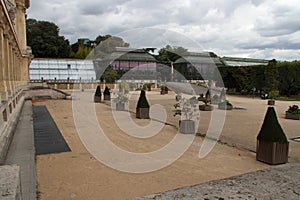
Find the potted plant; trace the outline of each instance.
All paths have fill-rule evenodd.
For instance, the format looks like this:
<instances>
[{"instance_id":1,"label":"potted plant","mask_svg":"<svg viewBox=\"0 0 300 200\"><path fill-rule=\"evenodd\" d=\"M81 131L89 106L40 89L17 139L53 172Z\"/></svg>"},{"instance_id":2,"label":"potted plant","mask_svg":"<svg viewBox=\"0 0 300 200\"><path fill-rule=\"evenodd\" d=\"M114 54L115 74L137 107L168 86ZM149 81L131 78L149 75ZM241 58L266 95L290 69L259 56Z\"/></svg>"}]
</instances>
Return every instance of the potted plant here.
<instances>
[{"instance_id":1,"label":"potted plant","mask_svg":"<svg viewBox=\"0 0 300 200\"><path fill-rule=\"evenodd\" d=\"M117 95L117 97L113 99L113 103L114 101L116 104L116 110L119 111L124 111L125 109L125 103L129 102L128 101L128 97L122 92L118 92Z\"/></svg>"},{"instance_id":2,"label":"potted plant","mask_svg":"<svg viewBox=\"0 0 300 200\"><path fill-rule=\"evenodd\" d=\"M198 101L202 101L206 99L207 98L205 98L203 93L201 93L198 98Z\"/></svg>"},{"instance_id":3,"label":"potted plant","mask_svg":"<svg viewBox=\"0 0 300 200\"><path fill-rule=\"evenodd\" d=\"M286 119L291 119L300 120L300 110L298 105L292 105L294 106L289 106L289 108L286 112Z\"/></svg>"},{"instance_id":4,"label":"potted plant","mask_svg":"<svg viewBox=\"0 0 300 200\"><path fill-rule=\"evenodd\" d=\"M177 102L174 106L176 110L175 109L174 117L177 115L181 115L181 116L183 119L179 121L179 132L185 134L194 134L195 132L195 122L191 119L194 118L196 116L198 117L197 109L198 101L196 97L189 98L191 99L182 98L178 104Z\"/></svg>"},{"instance_id":5,"label":"potted plant","mask_svg":"<svg viewBox=\"0 0 300 200\"><path fill-rule=\"evenodd\" d=\"M218 109L223 110L232 110L233 109L233 105L227 100L224 101L218 104Z\"/></svg>"},{"instance_id":6,"label":"potted plant","mask_svg":"<svg viewBox=\"0 0 300 200\"><path fill-rule=\"evenodd\" d=\"M143 119L147 119L151 118L149 116L149 109L150 107L146 97L146 94L145 90L141 90L140 97L139 97L136 109L136 118Z\"/></svg>"},{"instance_id":7,"label":"potted plant","mask_svg":"<svg viewBox=\"0 0 300 200\"><path fill-rule=\"evenodd\" d=\"M94 97L94 102L96 103L100 103L101 101L101 89L99 85L98 85L95 92Z\"/></svg>"},{"instance_id":8,"label":"potted plant","mask_svg":"<svg viewBox=\"0 0 300 200\"><path fill-rule=\"evenodd\" d=\"M104 95L104 100L109 101L110 101L110 89L106 86L103 93Z\"/></svg>"},{"instance_id":9,"label":"potted plant","mask_svg":"<svg viewBox=\"0 0 300 200\"><path fill-rule=\"evenodd\" d=\"M263 162L270 164L282 164L288 162L288 157L289 143L284 132L279 123L276 115L274 107L268 107L267 113L266 113L263 124L259 133L257 137L257 144L256 159Z\"/></svg>"},{"instance_id":10,"label":"potted plant","mask_svg":"<svg viewBox=\"0 0 300 200\"><path fill-rule=\"evenodd\" d=\"M163 85L162 84L160 93L161 95L168 94L168 87Z\"/></svg>"},{"instance_id":11,"label":"potted plant","mask_svg":"<svg viewBox=\"0 0 300 200\"><path fill-rule=\"evenodd\" d=\"M211 103L210 99L205 98L201 101L205 104L199 105L199 110L204 111L212 111L214 109L213 105L209 104Z\"/></svg>"},{"instance_id":12,"label":"potted plant","mask_svg":"<svg viewBox=\"0 0 300 200\"><path fill-rule=\"evenodd\" d=\"M272 90L274 91L270 91L268 95L268 99L269 97L268 102L267 104L270 105L275 105L275 100L279 95L279 91L278 91Z\"/></svg>"}]
</instances>

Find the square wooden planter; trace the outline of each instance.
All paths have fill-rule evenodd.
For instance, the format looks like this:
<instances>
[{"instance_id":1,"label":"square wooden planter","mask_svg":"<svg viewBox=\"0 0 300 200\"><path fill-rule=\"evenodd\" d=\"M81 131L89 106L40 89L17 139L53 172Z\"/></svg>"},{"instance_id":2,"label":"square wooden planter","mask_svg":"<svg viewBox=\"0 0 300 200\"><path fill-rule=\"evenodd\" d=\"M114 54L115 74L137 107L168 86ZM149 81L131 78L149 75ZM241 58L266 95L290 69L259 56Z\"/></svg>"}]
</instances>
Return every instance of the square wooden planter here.
<instances>
[{"instance_id":1,"label":"square wooden planter","mask_svg":"<svg viewBox=\"0 0 300 200\"><path fill-rule=\"evenodd\" d=\"M199 105L199 110L204 111L210 111L214 110L214 107L211 105Z\"/></svg>"},{"instance_id":2,"label":"square wooden planter","mask_svg":"<svg viewBox=\"0 0 300 200\"><path fill-rule=\"evenodd\" d=\"M268 100L268 103L266 104L271 105L275 105L275 100Z\"/></svg>"},{"instance_id":3,"label":"square wooden planter","mask_svg":"<svg viewBox=\"0 0 300 200\"><path fill-rule=\"evenodd\" d=\"M149 108L136 108L136 118L143 119L150 119L149 114Z\"/></svg>"},{"instance_id":4,"label":"square wooden planter","mask_svg":"<svg viewBox=\"0 0 300 200\"><path fill-rule=\"evenodd\" d=\"M125 103L119 102L117 103L116 104L116 110L119 111L125 111Z\"/></svg>"},{"instance_id":5,"label":"square wooden planter","mask_svg":"<svg viewBox=\"0 0 300 200\"><path fill-rule=\"evenodd\" d=\"M218 109L223 110L232 110L233 108L233 106L231 105L218 105Z\"/></svg>"},{"instance_id":6,"label":"square wooden planter","mask_svg":"<svg viewBox=\"0 0 300 200\"><path fill-rule=\"evenodd\" d=\"M300 114L294 114L286 111L286 119L289 119L300 120Z\"/></svg>"},{"instance_id":7,"label":"square wooden planter","mask_svg":"<svg viewBox=\"0 0 300 200\"><path fill-rule=\"evenodd\" d=\"M289 143L268 142L266 142L257 140L257 144L256 159L263 162L274 165L279 164L283 164L288 162Z\"/></svg>"},{"instance_id":8,"label":"square wooden planter","mask_svg":"<svg viewBox=\"0 0 300 200\"><path fill-rule=\"evenodd\" d=\"M106 101L110 101L111 97L110 99L110 95L104 95L104 100Z\"/></svg>"},{"instance_id":9,"label":"square wooden planter","mask_svg":"<svg viewBox=\"0 0 300 200\"><path fill-rule=\"evenodd\" d=\"M94 102L96 103L100 103L101 101L101 96L94 96Z\"/></svg>"},{"instance_id":10,"label":"square wooden planter","mask_svg":"<svg viewBox=\"0 0 300 200\"><path fill-rule=\"evenodd\" d=\"M192 120L180 120L179 123L179 132L185 134L195 134L195 122Z\"/></svg>"}]
</instances>

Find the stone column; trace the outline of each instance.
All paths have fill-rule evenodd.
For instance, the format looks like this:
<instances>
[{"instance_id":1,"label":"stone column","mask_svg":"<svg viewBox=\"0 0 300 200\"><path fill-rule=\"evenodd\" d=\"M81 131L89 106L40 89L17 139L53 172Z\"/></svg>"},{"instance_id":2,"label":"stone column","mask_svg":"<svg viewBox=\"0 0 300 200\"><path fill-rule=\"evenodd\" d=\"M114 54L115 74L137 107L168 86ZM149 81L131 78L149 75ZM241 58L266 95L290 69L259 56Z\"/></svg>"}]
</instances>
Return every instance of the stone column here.
<instances>
[{"instance_id":1,"label":"stone column","mask_svg":"<svg viewBox=\"0 0 300 200\"><path fill-rule=\"evenodd\" d=\"M16 21L16 27L15 25L17 36L19 41L20 47L22 51L24 50L25 52L27 44L26 39L26 20L25 15L26 17L26 11L25 2L24 0L22 1L16 1L17 12Z\"/></svg>"},{"instance_id":2,"label":"stone column","mask_svg":"<svg viewBox=\"0 0 300 200\"><path fill-rule=\"evenodd\" d=\"M14 54L15 49L12 42L10 44L10 73L11 87L11 91L12 91L11 95L13 96L15 93L15 76L14 78L15 72L15 68L14 70L15 64L15 52Z\"/></svg>"},{"instance_id":3,"label":"stone column","mask_svg":"<svg viewBox=\"0 0 300 200\"><path fill-rule=\"evenodd\" d=\"M4 81L5 67L5 62L4 45L4 35L3 37L4 31L3 33L4 27L4 25L1 20L0 23L0 104L2 99L5 99L5 94L6 94Z\"/></svg>"},{"instance_id":4,"label":"stone column","mask_svg":"<svg viewBox=\"0 0 300 200\"><path fill-rule=\"evenodd\" d=\"M8 39L9 41L9 36L8 32L4 31L4 52L3 50L4 56L4 69L3 78L5 90L5 100L8 100L10 91L9 82L9 64L9 44Z\"/></svg>"}]
</instances>

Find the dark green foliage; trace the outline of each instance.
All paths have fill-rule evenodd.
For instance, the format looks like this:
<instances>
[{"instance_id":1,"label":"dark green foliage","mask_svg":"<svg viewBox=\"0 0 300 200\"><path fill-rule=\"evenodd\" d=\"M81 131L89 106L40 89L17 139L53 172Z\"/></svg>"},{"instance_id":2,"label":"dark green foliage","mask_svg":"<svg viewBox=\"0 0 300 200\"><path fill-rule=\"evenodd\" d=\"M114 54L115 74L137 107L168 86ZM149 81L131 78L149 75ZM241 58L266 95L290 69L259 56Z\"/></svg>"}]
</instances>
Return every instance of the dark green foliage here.
<instances>
[{"instance_id":1,"label":"dark green foliage","mask_svg":"<svg viewBox=\"0 0 300 200\"><path fill-rule=\"evenodd\" d=\"M101 96L101 89L99 85L98 85L96 89L95 95L93 96Z\"/></svg>"},{"instance_id":2,"label":"dark green foliage","mask_svg":"<svg viewBox=\"0 0 300 200\"><path fill-rule=\"evenodd\" d=\"M105 95L110 95L110 89L106 86L103 93Z\"/></svg>"},{"instance_id":3,"label":"dark green foliage","mask_svg":"<svg viewBox=\"0 0 300 200\"><path fill-rule=\"evenodd\" d=\"M176 61L177 59L181 58L182 55L187 52L187 49L186 49L182 47L172 47L169 45L167 45L167 46L159 50L159 54L156 56L155 57L159 62L167 64L167 65L171 66L171 63Z\"/></svg>"},{"instance_id":4,"label":"dark green foliage","mask_svg":"<svg viewBox=\"0 0 300 200\"><path fill-rule=\"evenodd\" d=\"M160 87L161 91L163 91L168 92L168 87L163 85L162 87L161 85L161 89Z\"/></svg>"},{"instance_id":5,"label":"dark green foliage","mask_svg":"<svg viewBox=\"0 0 300 200\"><path fill-rule=\"evenodd\" d=\"M232 106L232 104L227 100L224 101L218 104L220 106Z\"/></svg>"},{"instance_id":6,"label":"dark green foliage","mask_svg":"<svg viewBox=\"0 0 300 200\"><path fill-rule=\"evenodd\" d=\"M269 61L268 65L265 68L264 74L265 76L265 82L264 91L268 92L273 91L274 91L278 90L279 82L279 76L278 67L276 65L277 61L273 59L274 60Z\"/></svg>"},{"instance_id":7,"label":"dark green foliage","mask_svg":"<svg viewBox=\"0 0 300 200\"><path fill-rule=\"evenodd\" d=\"M300 114L300 110L298 105L292 105L294 106L289 106L289 109L286 111L293 114Z\"/></svg>"},{"instance_id":8,"label":"dark green foliage","mask_svg":"<svg viewBox=\"0 0 300 200\"><path fill-rule=\"evenodd\" d=\"M300 94L300 61L294 61L290 62L281 62L277 63L279 72L279 82L280 80L279 88L281 95L285 95L287 96Z\"/></svg>"},{"instance_id":9,"label":"dark green foliage","mask_svg":"<svg viewBox=\"0 0 300 200\"><path fill-rule=\"evenodd\" d=\"M148 108L150 107L147 100L146 95L146 94L145 90L141 90L140 96L138 100L137 107L138 108Z\"/></svg>"},{"instance_id":10,"label":"dark green foliage","mask_svg":"<svg viewBox=\"0 0 300 200\"><path fill-rule=\"evenodd\" d=\"M64 37L59 35L59 27L52 22L44 21L38 21L34 19L27 19L26 24L26 33L28 46L31 46L32 50L34 56L40 58L40 57L59 58L65 58L69 57L71 50L69 43Z\"/></svg>"},{"instance_id":11,"label":"dark green foliage","mask_svg":"<svg viewBox=\"0 0 300 200\"><path fill-rule=\"evenodd\" d=\"M287 139L283 130L280 125L278 121L274 107L268 107L267 113L266 113L264 121L260 131L257 137L258 140L261 141L267 142L271 142L288 143Z\"/></svg>"},{"instance_id":12,"label":"dark green foliage","mask_svg":"<svg viewBox=\"0 0 300 200\"><path fill-rule=\"evenodd\" d=\"M101 79L105 80L107 84L108 83L115 83L115 82L119 77L118 73L110 67L107 67L102 75Z\"/></svg>"}]
</instances>

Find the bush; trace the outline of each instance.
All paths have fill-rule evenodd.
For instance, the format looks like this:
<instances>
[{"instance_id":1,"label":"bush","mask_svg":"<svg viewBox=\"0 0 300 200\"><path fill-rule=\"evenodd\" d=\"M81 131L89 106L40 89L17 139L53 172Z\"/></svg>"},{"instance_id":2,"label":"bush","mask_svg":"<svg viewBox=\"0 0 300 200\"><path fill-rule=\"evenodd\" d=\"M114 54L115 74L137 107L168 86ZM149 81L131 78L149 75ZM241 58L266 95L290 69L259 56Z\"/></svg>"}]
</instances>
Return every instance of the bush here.
<instances>
[{"instance_id":1,"label":"bush","mask_svg":"<svg viewBox=\"0 0 300 200\"><path fill-rule=\"evenodd\" d=\"M99 85L98 85L96 89L95 95L93 96L101 96L101 89Z\"/></svg>"},{"instance_id":2,"label":"bush","mask_svg":"<svg viewBox=\"0 0 300 200\"><path fill-rule=\"evenodd\" d=\"M274 91L270 91L268 96L270 100L271 99L277 99L275 98L279 97L279 91L277 90L272 90Z\"/></svg>"},{"instance_id":3,"label":"bush","mask_svg":"<svg viewBox=\"0 0 300 200\"><path fill-rule=\"evenodd\" d=\"M106 95L110 95L110 89L106 86L104 91L103 94Z\"/></svg>"},{"instance_id":4,"label":"bush","mask_svg":"<svg viewBox=\"0 0 300 200\"><path fill-rule=\"evenodd\" d=\"M263 124L257 138L259 141L270 142L288 143L286 136L278 121L275 111L274 107L268 107L267 113L266 113Z\"/></svg>"},{"instance_id":5,"label":"bush","mask_svg":"<svg viewBox=\"0 0 300 200\"><path fill-rule=\"evenodd\" d=\"M138 100L137 107L138 108L148 108L150 107L146 97L146 93L145 90L141 90L140 96Z\"/></svg>"},{"instance_id":6,"label":"bush","mask_svg":"<svg viewBox=\"0 0 300 200\"><path fill-rule=\"evenodd\" d=\"M227 100L224 101L218 104L220 106L232 106L232 104Z\"/></svg>"},{"instance_id":7,"label":"bush","mask_svg":"<svg viewBox=\"0 0 300 200\"><path fill-rule=\"evenodd\" d=\"M289 109L286 111L293 114L300 114L300 110L298 105L292 105L294 106L289 106Z\"/></svg>"}]
</instances>

